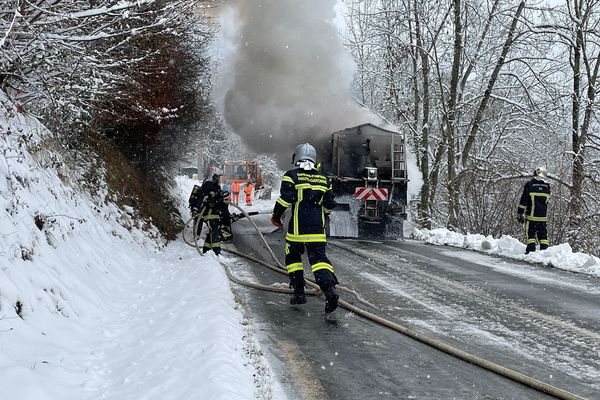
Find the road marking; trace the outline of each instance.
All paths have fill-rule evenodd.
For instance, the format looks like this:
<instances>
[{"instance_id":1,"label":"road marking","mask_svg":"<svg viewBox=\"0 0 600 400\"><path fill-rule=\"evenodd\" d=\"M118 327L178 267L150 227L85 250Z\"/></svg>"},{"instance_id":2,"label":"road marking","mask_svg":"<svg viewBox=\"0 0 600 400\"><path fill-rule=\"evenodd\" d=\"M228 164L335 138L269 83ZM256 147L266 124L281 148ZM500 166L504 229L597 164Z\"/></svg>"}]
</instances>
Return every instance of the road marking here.
<instances>
[{"instance_id":1,"label":"road marking","mask_svg":"<svg viewBox=\"0 0 600 400\"><path fill-rule=\"evenodd\" d=\"M279 341L278 345L285 355L291 374L292 378L295 382L295 386L300 393L297 393L302 400L326 400L328 397L318 378L313 372L312 368L295 342L289 341Z\"/></svg>"}]
</instances>

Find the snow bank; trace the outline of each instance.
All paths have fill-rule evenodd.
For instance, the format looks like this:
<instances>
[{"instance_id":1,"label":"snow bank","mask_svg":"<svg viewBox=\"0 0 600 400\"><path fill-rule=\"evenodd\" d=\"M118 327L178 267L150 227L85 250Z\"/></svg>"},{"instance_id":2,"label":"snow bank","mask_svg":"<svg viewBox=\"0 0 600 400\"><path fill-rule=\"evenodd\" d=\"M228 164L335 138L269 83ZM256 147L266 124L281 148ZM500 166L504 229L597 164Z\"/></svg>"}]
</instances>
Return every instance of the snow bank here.
<instances>
[{"instance_id":1,"label":"snow bank","mask_svg":"<svg viewBox=\"0 0 600 400\"><path fill-rule=\"evenodd\" d=\"M267 398L270 394L268 374L257 381L257 370L264 367L256 359L245 320L234 299L227 280L216 259L199 256L180 242L165 246L156 229L141 231L130 206L118 207L108 200L108 187L101 185L91 194L79 188L86 183L85 170L64 157L58 142L48 130L34 118L18 113L13 104L0 91L0 194L0 383L2 398L23 400L148 399L232 399Z\"/></svg>"},{"instance_id":2,"label":"snow bank","mask_svg":"<svg viewBox=\"0 0 600 400\"><path fill-rule=\"evenodd\" d=\"M600 258L579 252L574 253L568 243L551 246L546 250L533 252L525 254L526 245L516 239L509 236L503 236L497 239L479 234L469 234L465 235L440 228L430 230L415 228L412 234L416 239L422 240L429 244L459 247L533 263L539 263L561 269L600 277Z\"/></svg>"}]
</instances>

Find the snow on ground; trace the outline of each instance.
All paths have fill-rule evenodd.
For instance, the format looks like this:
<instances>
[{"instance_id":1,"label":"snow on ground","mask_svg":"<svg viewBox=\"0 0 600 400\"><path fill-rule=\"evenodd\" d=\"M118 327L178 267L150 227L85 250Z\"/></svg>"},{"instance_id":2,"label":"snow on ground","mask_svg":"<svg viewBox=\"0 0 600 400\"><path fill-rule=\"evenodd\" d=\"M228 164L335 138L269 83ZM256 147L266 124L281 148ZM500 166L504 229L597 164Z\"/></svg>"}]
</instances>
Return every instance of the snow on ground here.
<instances>
[{"instance_id":1,"label":"snow on ground","mask_svg":"<svg viewBox=\"0 0 600 400\"><path fill-rule=\"evenodd\" d=\"M436 245L445 245L463 248L523 261L531 263L536 263L570 271L600 277L600 258L579 252L574 253L568 243L554 245L543 251L538 251L525 254L525 244L521 241L509 236L503 236L499 238L477 234L469 234L465 235L440 228L431 230L415 228L412 234L414 238Z\"/></svg>"},{"instance_id":2,"label":"snow on ground","mask_svg":"<svg viewBox=\"0 0 600 400\"><path fill-rule=\"evenodd\" d=\"M24 117L0 92L0 150L4 157L0 165L0 368L0 384L3 400L66 400L107 399L118 400L251 399L285 399L281 386L271 380L271 372L253 338L252 323L246 319L231 290L230 283L213 253L201 257L180 239L167 245L159 239L156 231L142 231L131 206L118 207L106 201L107 189L101 187L94 197L76 188L83 179L83 171L64 162L50 133L34 119ZM600 276L599 258L571 251L568 245L564 244L525 256L522 242L508 236L496 239L479 235L461 235L442 229L414 231L413 236L432 244L451 245L593 275ZM185 178L177 178L181 214L189 218L186 202L195 181ZM256 200L252 207L242 206L245 210L270 213L276 193L271 200Z\"/></svg>"},{"instance_id":3,"label":"snow on ground","mask_svg":"<svg viewBox=\"0 0 600 400\"><path fill-rule=\"evenodd\" d=\"M159 239L156 230L142 231L131 207L120 208L106 201L107 189L101 187L94 197L76 188L83 179L83 171L65 163L51 134L34 119L17 113L15 107L0 92L0 150L3 155L0 165L0 354L0 385L3 400L151 399L155 400L285 398L276 382L271 382L270 372L252 335L252 324L246 319L233 294L228 280L216 257L211 252L202 258L180 239L168 245ZM191 188L180 186L183 208Z\"/></svg>"}]
</instances>

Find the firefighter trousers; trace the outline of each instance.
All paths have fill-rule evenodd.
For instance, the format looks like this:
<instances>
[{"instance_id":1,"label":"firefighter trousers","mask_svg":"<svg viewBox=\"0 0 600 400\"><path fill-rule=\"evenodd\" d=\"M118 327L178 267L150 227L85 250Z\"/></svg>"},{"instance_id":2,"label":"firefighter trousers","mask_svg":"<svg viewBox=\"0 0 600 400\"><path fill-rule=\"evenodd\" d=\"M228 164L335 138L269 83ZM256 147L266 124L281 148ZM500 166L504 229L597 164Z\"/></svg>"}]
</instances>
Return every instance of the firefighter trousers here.
<instances>
[{"instance_id":1,"label":"firefighter trousers","mask_svg":"<svg viewBox=\"0 0 600 400\"><path fill-rule=\"evenodd\" d=\"M294 287L296 293L304 293L302 255L306 249L310 265L317 284L324 290L329 287L335 286L338 282L334 272L333 266L326 255L326 242L296 242L286 241L285 250L285 262L291 281L291 286Z\"/></svg>"},{"instance_id":2,"label":"firefighter trousers","mask_svg":"<svg viewBox=\"0 0 600 400\"><path fill-rule=\"evenodd\" d=\"M219 255L221 251L221 219L217 218L206 220L209 227L203 246L203 253L213 250L216 255Z\"/></svg>"},{"instance_id":3,"label":"firefighter trousers","mask_svg":"<svg viewBox=\"0 0 600 400\"><path fill-rule=\"evenodd\" d=\"M526 237L526 254L533 251L536 251L536 244L540 244L540 250L544 250L548 248L549 242L547 237L547 233L546 222L526 221L525 225Z\"/></svg>"}]
</instances>

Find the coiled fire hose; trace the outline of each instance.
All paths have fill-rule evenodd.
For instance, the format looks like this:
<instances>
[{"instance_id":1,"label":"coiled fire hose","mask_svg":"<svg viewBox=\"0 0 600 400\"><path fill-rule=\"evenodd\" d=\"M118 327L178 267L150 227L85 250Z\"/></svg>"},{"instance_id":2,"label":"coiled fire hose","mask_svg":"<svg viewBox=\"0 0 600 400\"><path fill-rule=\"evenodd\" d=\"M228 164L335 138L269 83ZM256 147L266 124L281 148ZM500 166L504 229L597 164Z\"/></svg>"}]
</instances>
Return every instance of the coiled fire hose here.
<instances>
[{"instance_id":1,"label":"coiled fire hose","mask_svg":"<svg viewBox=\"0 0 600 400\"><path fill-rule=\"evenodd\" d=\"M568 400L586 400L585 398L551 385L516 371L469 353L396 323L369 312L339 298L338 305L362 317L412 338L420 342L457 358L524 385L559 399ZM287 276L287 269L280 262L267 242L259 228L246 211L237 205L229 204L239 210L253 226L276 264L276 267L264 261L229 248L223 248L223 250L252 261ZM227 266L223 265L229 279L236 283L257 289L281 293L293 293L292 289L262 285L251 282L243 281L233 275ZM193 225L193 243L189 242L185 236L185 230L194 217L191 217L186 223L183 236L184 241L195 248L202 255L201 250L198 245L197 230L198 223L202 221L198 217ZM306 292L307 295L317 295L321 293L318 285L307 277L306 284L316 290ZM360 298L355 292L338 285L339 289L356 294Z\"/></svg>"}]
</instances>

